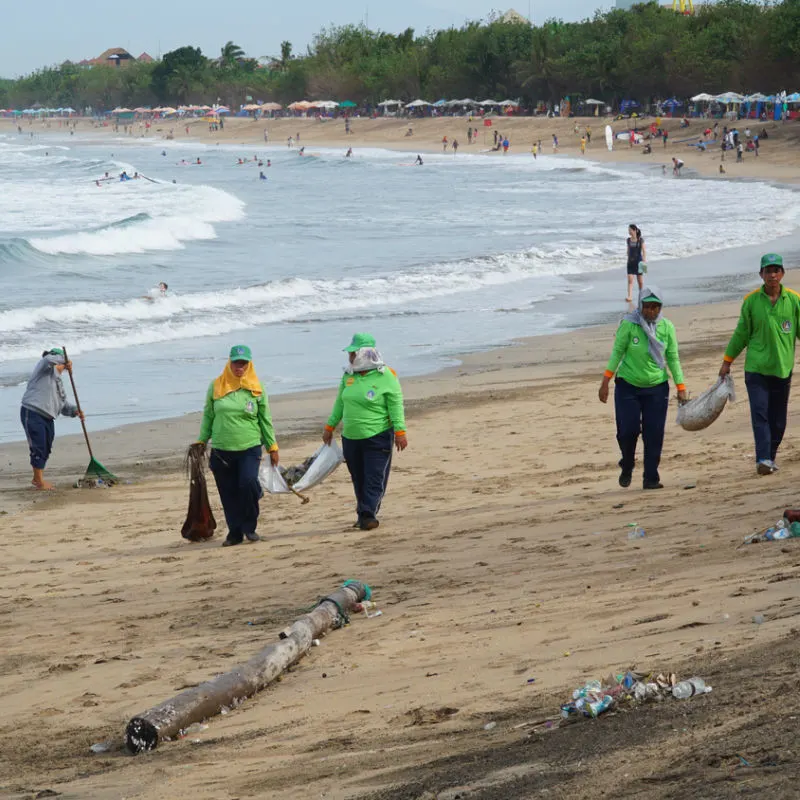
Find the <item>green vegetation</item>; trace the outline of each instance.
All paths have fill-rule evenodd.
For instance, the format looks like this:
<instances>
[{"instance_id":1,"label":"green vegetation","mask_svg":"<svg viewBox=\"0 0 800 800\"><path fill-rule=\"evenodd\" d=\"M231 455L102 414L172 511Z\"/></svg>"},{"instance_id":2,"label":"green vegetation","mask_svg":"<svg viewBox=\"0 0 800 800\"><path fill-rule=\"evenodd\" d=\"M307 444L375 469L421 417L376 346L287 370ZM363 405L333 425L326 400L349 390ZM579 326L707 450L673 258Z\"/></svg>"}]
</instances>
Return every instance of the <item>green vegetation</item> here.
<instances>
[{"instance_id":1,"label":"green vegetation","mask_svg":"<svg viewBox=\"0 0 800 800\"><path fill-rule=\"evenodd\" d=\"M614 10L574 24L551 20L538 27L492 20L416 36L412 28L396 36L353 25L322 29L304 55L294 56L291 43L282 42L280 55L251 59L231 40L223 46L219 58L211 60L191 45L172 51L154 64L137 63L121 68L97 66L87 69L68 62L16 80L0 82L0 105L24 108L37 102L47 106L104 109L166 103L212 103L219 98L235 109L249 97L286 103L303 98L348 100L371 104L390 97L408 101L414 98L522 98L524 105L557 100L564 95L583 95L611 101L632 97L645 101L655 97L686 96L700 92L797 90L800 86L800 0L774 2L722 1L700 7L693 17L684 17L651 2L626 11Z\"/></svg>"}]
</instances>

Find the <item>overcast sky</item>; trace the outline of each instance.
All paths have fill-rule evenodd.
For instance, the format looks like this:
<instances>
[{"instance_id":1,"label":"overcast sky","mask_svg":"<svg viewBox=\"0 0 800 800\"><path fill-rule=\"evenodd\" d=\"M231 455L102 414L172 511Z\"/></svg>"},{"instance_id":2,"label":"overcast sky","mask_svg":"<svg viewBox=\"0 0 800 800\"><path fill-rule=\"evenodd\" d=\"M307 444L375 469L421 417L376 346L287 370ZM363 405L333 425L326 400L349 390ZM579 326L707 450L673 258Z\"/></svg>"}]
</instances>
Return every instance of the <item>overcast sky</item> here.
<instances>
[{"instance_id":1,"label":"overcast sky","mask_svg":"<svg viewBox=\"0 0 800 800\"><path fill-rule=\"evenodd\" d=\"M508 0L508 5L493 5L492 0L371 0L303 0L299 2L268 0L145 0L99 3L94 0L37 0L29 6L12 2L13 11L5 11L0 29L0 77L16 77L43 66L95 57L109 47L125 47L136 57L145 50L154 56L184 45L200 46L206 55L216 56L226 40L233 40L253 57L278 54L281 40L292 41L296 53L304 51L313 36L322 26L368 21L370 27L395 33L412 26L417 31L461 25L467 20L484 18L494 8L504 13L510 6L527 17L529 10L528 0ZM590 16L599 7L610 7L614 0L531 0L530 11L536 24L551 16L573 21Z\"/></svg>"}]
</instances>

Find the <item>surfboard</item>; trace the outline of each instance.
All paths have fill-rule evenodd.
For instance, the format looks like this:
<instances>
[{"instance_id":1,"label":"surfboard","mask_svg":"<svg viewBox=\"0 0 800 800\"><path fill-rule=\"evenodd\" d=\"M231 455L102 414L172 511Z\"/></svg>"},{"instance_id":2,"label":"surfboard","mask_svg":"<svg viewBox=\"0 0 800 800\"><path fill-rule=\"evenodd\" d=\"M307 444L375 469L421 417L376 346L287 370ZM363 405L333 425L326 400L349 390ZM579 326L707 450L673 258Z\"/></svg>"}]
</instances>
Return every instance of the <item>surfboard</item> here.
<instances>
[{"instance_id":1,"label":"surfboard","mask_svg":"<svg viewBox=\"0 0 800 800\"><path fill-rule=\"evenodd\" d=\"M609 151L613 151L613 131L611 126L607 125L605 129L605 134L606 144Z\"/></svg>"}]
</instances>

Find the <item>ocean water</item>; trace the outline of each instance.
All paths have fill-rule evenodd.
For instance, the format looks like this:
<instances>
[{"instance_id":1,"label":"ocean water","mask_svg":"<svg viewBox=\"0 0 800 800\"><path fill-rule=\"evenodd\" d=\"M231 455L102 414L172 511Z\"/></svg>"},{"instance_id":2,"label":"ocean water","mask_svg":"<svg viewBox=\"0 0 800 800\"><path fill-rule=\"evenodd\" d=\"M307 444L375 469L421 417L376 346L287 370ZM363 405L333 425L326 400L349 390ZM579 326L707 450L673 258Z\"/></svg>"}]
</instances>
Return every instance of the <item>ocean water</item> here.
<instances>
[{"instance_id":1,"label":"ocean water","mask_svg":"<svg viewBox=\"0 0 800 800\"><path fill-rule=\"evenodd\" d=\"M258 372L271 394L336 385L345 359L341 351L354 331L373 331L386 358L401 374L421 374L452 362L457 353L503 344L517 337L568 329L623 313L625 249L628 222L644 229L652 278L682 303L738 291L752 277L739 248L792 234L800 224L798 194L789 188L759 183L663 177L660 166L614 167L568 157L494 156L472 153L424 155L424 167L413 166L413 155L377 149L359 149L347 160L342 149L308 148L304 157L284 146L244 147L53 136L32 139L7 133L0 139L0 441L19 440L18 402L31 369L44 348L65 344L74 360L80 397L94 429L199 410L208 382L220 371L231 344L251 344ZM149 300L146 294L162 279L170 285L168 297ZM146 177L125 183L115 179L123 169ZM260 180L255 155L263 158L267 181ZM182 165L199 157L203 165Z\"/></svg>"}]
</instances>

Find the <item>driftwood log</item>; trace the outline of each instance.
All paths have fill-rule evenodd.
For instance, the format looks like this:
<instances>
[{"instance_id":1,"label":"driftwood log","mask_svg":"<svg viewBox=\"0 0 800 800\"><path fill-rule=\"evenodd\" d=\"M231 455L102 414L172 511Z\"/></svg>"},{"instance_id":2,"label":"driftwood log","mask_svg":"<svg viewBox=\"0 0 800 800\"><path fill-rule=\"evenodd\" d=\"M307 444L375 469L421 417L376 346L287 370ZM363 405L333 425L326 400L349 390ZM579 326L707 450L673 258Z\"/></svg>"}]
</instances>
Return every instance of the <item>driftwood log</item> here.
<instances>
[{"instance_id":1,"label":"driftwood log","mask_svg":"<svg viewBox=\"0 0 800 800\"><path fill-rule=\"evenodd\" d=\"M133 754L155 749L160 741L173 738L193 723L202 721L233 707L264 688L273 681L287 668L299 660L312 647L312 641L329 630L344 623L344 617L356 603L368 598L370 591L367 585L357 581L348 581L345 585L321 600L314 610L300 618L281 634L281 640L267 646L245 663L211 680L186 690L174 697L132 718L126 727L126 745Z\"/></svg>"}]
</instances>

